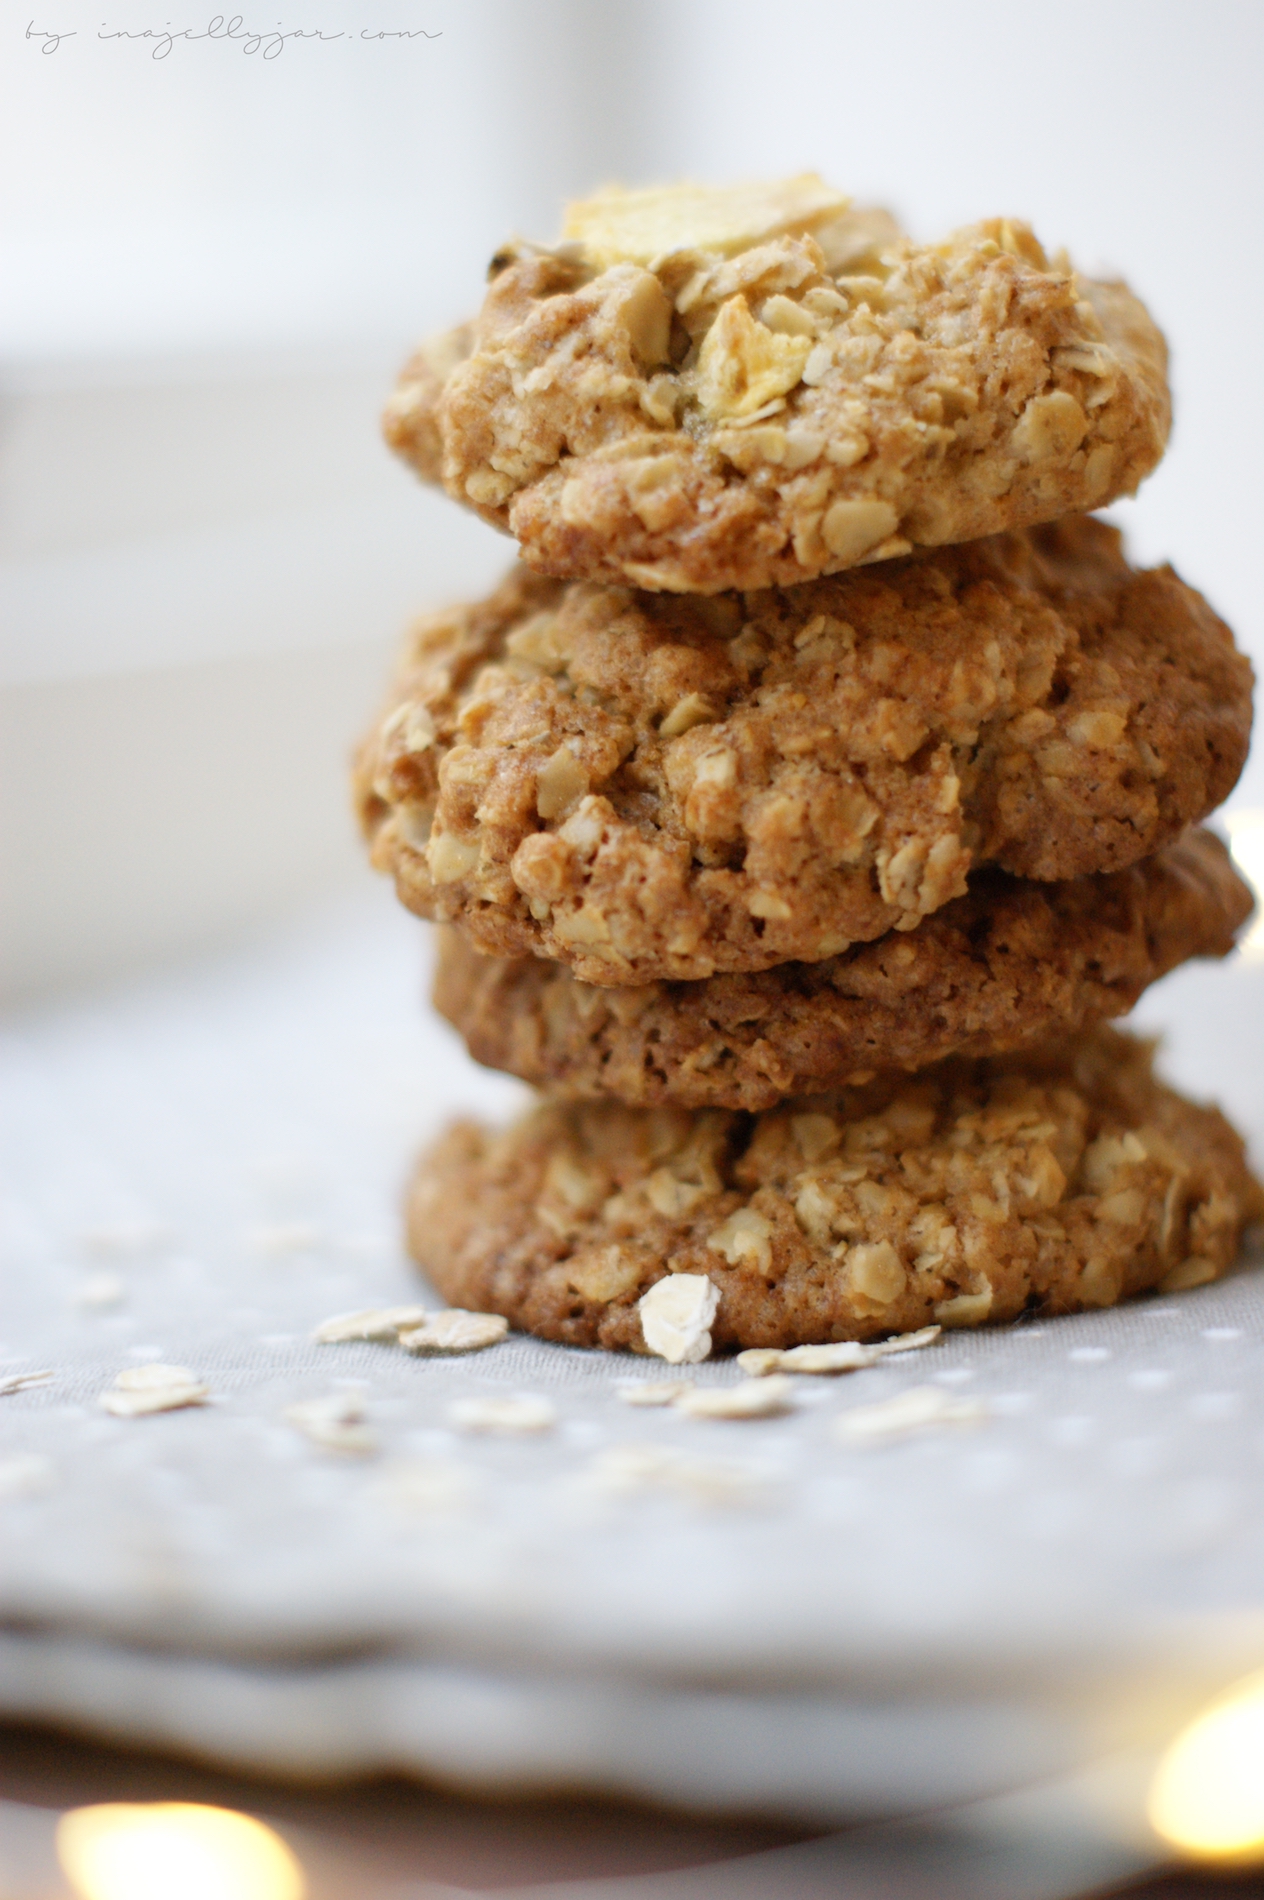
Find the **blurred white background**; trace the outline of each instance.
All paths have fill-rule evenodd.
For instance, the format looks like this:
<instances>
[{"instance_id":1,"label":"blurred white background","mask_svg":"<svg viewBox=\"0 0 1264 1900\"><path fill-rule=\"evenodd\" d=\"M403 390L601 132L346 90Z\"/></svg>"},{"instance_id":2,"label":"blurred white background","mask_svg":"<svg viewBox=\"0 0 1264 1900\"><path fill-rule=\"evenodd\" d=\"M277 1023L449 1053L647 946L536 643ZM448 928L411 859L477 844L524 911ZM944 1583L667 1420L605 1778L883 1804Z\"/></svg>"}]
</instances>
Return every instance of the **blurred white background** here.
<instances>
[{"instance_id":1,"label":"blurred white background","mask_svg":"<svg viewBox=\"0 0 1264 1900\"><path fill-rule=\"evenodd\" d=\"M274 58L231 41L102 40L100 32L204 29L214 12L174 0L26 0L1 26L0 545L4 587L3 860L6 988L11 995L84 982L238 934L364 874L345 812L345 760L409 613L488 584L513 548L394 466L376 435L376 410L413 338L476 305L487 256L512 231L550 236L564 200L606 179L758 176L814 167L863 199L887 202L925 238L982 215L1017 213L1083 264L1122 272L1147 299L1173 342L1177 423L1169 460L1119 516L1140 558L1171 558L1264 656L1254 522L1264 410L1263 114L1264 10L1246 0L1064 0L1046 9L982 0L756 5L750 0L288 0L242 16L247 26L342 33L341 40L289 40ZM1264 804L1258 764L1232 804Z\"/></svg>"}]
</instances>

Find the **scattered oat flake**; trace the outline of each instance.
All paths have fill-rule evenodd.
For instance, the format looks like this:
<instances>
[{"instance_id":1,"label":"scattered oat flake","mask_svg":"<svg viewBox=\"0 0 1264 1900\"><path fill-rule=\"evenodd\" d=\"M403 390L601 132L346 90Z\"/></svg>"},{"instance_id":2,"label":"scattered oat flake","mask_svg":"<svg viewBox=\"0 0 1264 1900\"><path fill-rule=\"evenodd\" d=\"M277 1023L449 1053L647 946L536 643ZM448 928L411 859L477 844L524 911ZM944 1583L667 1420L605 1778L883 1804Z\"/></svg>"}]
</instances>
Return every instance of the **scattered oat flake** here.
<instances>
[{"instance_id":1,"label":"scattered oat flake","mask_svg":"<svg viewBox=\"0 0 1264 1900\"><path fill-rule=\"evenodd\" d=\"M645 1345L650 1352L672 1364L697 1363L707 1358L711 1350L710 1327L719 1305L718 1291L707 1275L671 1273L655 1283L637 1303Z\"/></svg>"},{"instance_id":2,"label":"scattered oat flake","mask_svg":"<svg viewBox=\"0 0 1264 1900\"><path fill-rule=\"evenodd\" d=\"M33 1371L21 1372L0 1376L0 1396L7 1396L29 1387L49 1382L55 1376L51 1370L43 1369Z\"/></svg>"},{"instance_id":3,"label":"scattered oat flake","mask_svg":"<svg viewBox=\"0 0 1264 1900\"><path fill-rule=\"evenodd\" d=\"M472 1397L456 1400L449 1409L448 1418L453 1428L467 1432L500 1435L532 1435L550 1431L556 1423L556 1411L549 1399L536 1395L522 1395L509 1397Z\"/></svg>"},{"instance_id":4,"label":"scattered oat flake","mask_svg":"<svg viewBox=\"0 0 1264 1900\"><path fill-rule=\"evenodd\" d=\"M623 1403L640 1407L663 1407L672 1405L693 1389L689 1382L639 1380L626 1382L617 1388L617 1395Z\"/></svg>"},{"instance_id":5,"label":"scattered oat flake","mask_svg":"<svg viewBox=\"0 0 1264 1900\"><path fill-rule=\"evenodd\" d=\"M133 1417L204 1404L210 1395L210 1389L187 1368L162 1364L150 1364L129 1368L118 1374L113 1387L100 1395L99 1404L114 1416Z\"/></svg>"},{"instance_id":6,"label":"scattered oat flake","mask_svg":"<svg viewBox=\"0 0 1264 1900\"><path fill-rule=\"evenodd\" d=\"M402 1329L419 1325L428 1317L427 1309L420 1305L412 1304L381 1308L361 1309L332 1317L319 1325L311 1336L316 1343L345 1343L359 1341L390 1341L396 1339Z\"/></svg>"},{"instance_id":7,"label":"scattered oat flake","mask_svg":"<svg viewBox=\"0 0 1264 1900\"><path fill-rule=\"evenodd\" d=\"M453 1460L412 1458L395 1461L383 1470L374 1490L378 1499L408 1514L425 1515L459 1509L469 1504L482 1489L481 1474L472 1467Z\"/></svg>"},{"instance_id":8,"label":"scattered oat flake","mask_svg":"<svg viewBox=\"0 0 1264 1900\"><path fill-rule=\"evenodd\" d=\"M78 1289L75 1298L78 1305L92 1309L106 1309L121 1304L127 1295L123 1281L116 1274L100 1273L89 1276Z\"/></svg>"},{"instance_id":9,"label":"scattered oat flake","mask_svg":"<svg viewBox=\"0 0 1264 1900\"><path fill-rule=\"evenodd\" d=\"M943 1330L942 1326L935 1324L906 1334L896 1335L888 1339L874 1343L870 1348L881 1357L897 1355L926 1347L941 1337Z\"/></svg>"},{"instance_id":10,"label":"scattered oat flake","mask_svg":"<svg viewBox=\"0 0 1264 1900\"><path fill-rule=\"evenodd\" d=\"M128 1223L105 1224L83 1231L79 1236L80 1245L89 1252L107 1256L136 1255L155 1250L174 1239L170 1229L156 1223L139 1221Z\"/></svg>"},{"instance_id":11,"label":"scattered oat flake","mask_svg":"<svg viewBox=\"0 0 1264 1900\"><path fill-rule=\"evenodd\" d=\"M131 1392L112 1389L101 1395L99 1402L103 1409L119 1418L137 1417L203 1405L209 1396L209 1389L204 1386L194 1385L156 1388L147 1391Z\"/></svg>"},{"instance_id":12,"label":"scattered oat flake","mask_svg":"<svg viewBox=\"0 0 1264 1900\"><path fill-rule=\"evenodd\" d=\"M589 1462L584 1475L588 1482L596 1488L616 1495L632 1493L657 1486L668 1486L679 1462L678 1457L669 1450L653 1445L623 1444L602 1451Z\"/></svg>"},{"instance_id":13,"label":"scattered oat flake","mask_svg":"<svg viewBox=\"0 0 1264 1900\"><path fill-rule=\"evenodd\" d=\"M656 1492L682 1495L695 1502L713 1505L744 1505L760 1501L768 1492L768 1474L758 1466L732 1461L710 1461L687 1457L667 1447L626 1443L601 1452L590 1463L583 1474L587 1488L616 1498Z\"/></svg>"},{"instance_id":14,"label":"scattered oat flake","mask_svg":"<svg viewBox=\"0 0 1264 1900\"><path fill-rule=\"evenodd\" d=\"M780 1370L787 1355L783 1349L775 1348L754 1348L741 1351L736 1356L736 1363L748 1377L760 1377L769 1375Z\"/></svg>"},{"instance_id":15,"label":"scattered oat flake","mask_svg":"<svg viewBox=\"0 0 1264 1900\"><path fill-rule=\"evenodd\" d=\"M357 1392L342 1391L292 1405L284 1409L282 1417L312 1442L323 1449L360 1456L371 1454L379 1448L376 1435L366 1423L364 1401Z\"/></svg>"},{"instance_id":16,"label":"scattered oat flake","mask_svg":"<svg viewBox=\"0 0 1264 1900\"><path fill-rule=\"evenodd\" d=\"M794 1387L792 1379L783 1374L747 1379L735 1385L718 1387L690 1386L675 1403L675 1409L692 1418L741 1420L767 1417L785 1413L792 1408Z\"/></svg>"},{"instance_id":17,"label":"scattered oat flake","mask_svg":"<svg viewBox=\"0 0 1264 1900\"><path fill-rule=\"evenodd\" d=\"M161 1388L173 1385L193 1385L197 1383L196 1375L187 1368L163 1363L147 1363L126 1369L116 1376L115 1384L118 1389L129 1391L141 1391Z\"/></svg>"},{"instance_id":18,"label":"scattered oat flake","mask_svg":"<svg viewBox=\"0 0 1264 1900\"><path fill-rule=\"evenodd\" d=\"M892 1442L926 1429L975 1423L985 1416L986 1408L980 1401L955 1397L940 1386L919 1386L909 1388L891 1398L848 1410L835 1420L835 1434L842 1442L859 1445Z\"/></svg>"},{"instance_id":19,"label":"scattered oat flake","mask_svg":"<svg viewBox=\"0 0 1264 1900\"><path fill-rule=\"evenodd\" d=\"M940 1337L943 1328L936 1325L884 1341L869 1343L850 1341L798 1346L786 1349L749 1349L737 1355L737 1363L750 1377L761 1377L780 1372L827 1375L862 1369L878 1363L882 1358L923 1348Z\"/></svg>"},{"instance_id":20,"label":"scattered oat flake","mask_svg":"<svg viewBox=\"0 0 1264 1900\"><path fill-rule=\"evenodd\" d=\"M857 1342L837 1342L817 1345L807 1345L791 1348L778 1355L773 1371L793 1371L800 1374L827 1375L862 1369L877 1364L882 1355L875 1347Z\"/></svg>"},{"instance_id":21,"label":"scattered oat flake","mask_svg":"<svg viewBox=\"0 0 1264 1900\"><path fill-rule=\"evenodd\" d=\"M57 1479L56 1469L49 1459L38 1454L20 1454L0 1459L0 1501L17 1500L41 1495L52 1489Z\"/></svg>"},{"instance_id":22,"label":"scattered oat flake","mask_svg":"<svg viewBox=\"0 0 1264 1900\"><path fill-rule=\"evenodd\" d=\"M399 1333L399 1343L411 1353L459 1354L482 1350L503 1340L508 1332L508 1320L498 1314L471 1312L459 1308L424 1314L420 1323Z\"/></svg>"},{"instance_id":23,"label":"scattered oat flake","mask_svg":"<svg viewBox=\"0 0 1264 1900\"><path fill-rule=\"evenodd\" d=\"M310 1252L321 1246L324 1237L321 1229L313 1223L295 1221L263 1224L251 1229L248 1236L249 1244L255 1251L272 1256Z\"/></svg>"},{"instance_id":24,"label":"scattered oat flake","mask_svg":"<svg viewBox=\"0 0 1264 1900\"><path fill-rule=\"evenodd\" d=\"M337 1237L333 1244L341 1251L357 1255L390 1253L394 1244L393 1237L385 1232L368 1232L344 1234Z\"/></svg>"}]
</instances>

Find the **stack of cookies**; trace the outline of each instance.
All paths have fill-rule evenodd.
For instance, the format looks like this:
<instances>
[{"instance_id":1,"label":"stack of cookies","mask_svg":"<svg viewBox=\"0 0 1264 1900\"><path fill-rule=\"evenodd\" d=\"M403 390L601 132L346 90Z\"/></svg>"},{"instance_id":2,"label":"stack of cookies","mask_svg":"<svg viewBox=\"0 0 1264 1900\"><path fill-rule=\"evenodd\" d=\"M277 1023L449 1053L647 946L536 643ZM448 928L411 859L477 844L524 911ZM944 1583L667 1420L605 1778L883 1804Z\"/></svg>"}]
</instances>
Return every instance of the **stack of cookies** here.
<instances>
[{"instance_id":1,"label":"stack of cookies","mask_svg":"<svg viewBox=\"0 0 1264 1900\"><path fill-rule=\"evenodd\" d=\"M923 247L809 175L773 186L606 193L570 209L562 243L498 252L480 317L418 352L387 410L387 437L419 473L518 538L524 562L488 600L423 621L413 632L388 711L360 756L356 792L374 859L412 910L443 923L436 1001L479 1060L541 1086L544 1101L507 1133L457 1125L422 1162L409 1199L411 1250L446 1297L554 1339L696 1360L717 1349L841 1341L1109 1305L1146 1288L1189 1288L1225 1272L1264 1201L1228 1123L1153 1079L1149 1047L1104 1025L1183 959L1227 953L1252 904L1217 838L1196 828L1234 786L1248 750L1251 671L1222 621L1171 569L1132 570L1114 529L1084 513L1132 491L1162 456L1170 418L1163 339L1123 284L1087 281L1019 224L993 220Z\"/></svg>"}]
</instances>

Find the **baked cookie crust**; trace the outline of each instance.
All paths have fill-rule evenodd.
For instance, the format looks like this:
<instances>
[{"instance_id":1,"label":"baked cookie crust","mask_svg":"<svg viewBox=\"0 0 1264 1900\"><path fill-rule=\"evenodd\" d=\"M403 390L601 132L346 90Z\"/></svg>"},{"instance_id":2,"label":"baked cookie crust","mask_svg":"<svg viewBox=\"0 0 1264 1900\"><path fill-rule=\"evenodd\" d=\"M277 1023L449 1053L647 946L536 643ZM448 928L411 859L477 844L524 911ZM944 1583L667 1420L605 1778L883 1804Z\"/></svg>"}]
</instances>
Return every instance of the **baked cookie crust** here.
<instances>
[{"instance_id":1,"label":"baked cookie crust","mask_svg":"<svg viewBox=\"0 0 1264 1900\"><path fill-rule=\"evenodd\" d=\"M789 589L693 599L513 574L487 602L422 621L412 636L389 709L358 760L355 791L374 860L418 914L459 924L485 953L557 958L588 983L626 985L821 960L920 920L962 894L971 869L990 861L1019 876L1051 881L1122 869L1160 848L1223 801L1240 772L1249 742L1251 670L1222 621L1170 569L1130 570L1115 530L1088 517L912 556Z\"/></svg>"},{"instance_id":2,"label":"baked cookie crust","mask_svg":"<svg viewBox=\"0 0 1264 1900\"><path fill-rule=\"evenodd\" d=\"M851 211L846 199L810 176L757 192L608 193L572 208L560 247L508 246L492 260L490 288L479 318L423 346L404 371L383 419L387 440L420 474L518 539L526 562L543 573L694 594L792 584L920 547L962 541L1096 507L1132 491L1161 458L1171 421L1164 339L1125 285L1080 278L1063 255L1051 261L1026 225L998 218L957 232L940 245L915 245L884 214Z\"/></svg>"},{"instance_id":3,"label":"baked cookie crust","mask_svg":"<svg viewBox=\"0 0 1264 1900\"><path fill-rule=\"evenodd\" d=\"M460 1123L423 1159L409 1195L409 1248L446 1300L466 1308L503 1313L516 1327L567 1343L645 1351L637 1300L668 1272L707 1276L720 1297L710 1334L717 1349L870 1339L931 1324L968 1325L1110 1305L1158 1284L1170 1290L1217 1278L1233 1264L1244 1224L1264 1214L1264 1196L1247 1169L1241 1140L1216 1109L1195 1106L1153 1079L1147 1045L1103 1027L1039 1055L972 1062L954 1059L921 1074L790 1101L763 1115L547 1102L504 1133Z\"/></svg>"},{"instance_id":4,"label":"baked cookie crust","mask_svg":"<svg viewBox=\"0 0 1264 1900\"><path fill-rule=\"evenodd\" d=\"M985 869L958 898L905 934L890 935L823 962L785 964L761 973L612 989L582 984L563 965L533 957L506 960L481 956L458 930L441 932L433 1001L480 1062L566 1096L760 1111L788 1096L866 1082L887 1069L914 1071L951 1055L990 1056L1033 1045L1128 1011L1149 984L1190 957L1227 955L1254 902L1218 838L1196 831L1126 872L1043 885Z\"/></svg>"}]
</instances>

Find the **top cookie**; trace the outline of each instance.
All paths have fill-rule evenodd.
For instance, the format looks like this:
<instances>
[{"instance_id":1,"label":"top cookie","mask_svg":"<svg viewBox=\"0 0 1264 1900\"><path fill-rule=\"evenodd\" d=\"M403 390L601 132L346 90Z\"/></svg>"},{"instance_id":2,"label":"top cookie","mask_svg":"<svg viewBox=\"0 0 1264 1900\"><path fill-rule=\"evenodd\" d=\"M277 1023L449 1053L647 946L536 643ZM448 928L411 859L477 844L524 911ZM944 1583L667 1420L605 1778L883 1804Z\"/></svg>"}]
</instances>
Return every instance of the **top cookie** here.
<instances>
[{"instance_id":1,"label":"top cookie","mask_svg":"<svg viewBox=\"0 0 1264 1900\"><path fill-rule=\"evenodd\" d=\"M424 346L406 368L383 420L388 441L425 476L519 539L528 564L554 576L630 581L642 589L702 593L790 584L924 546L960 541L1098 506L1133 491L1162 455L1171 418L1163 337L1125 286L1079 278L1062 255L1050 261L1026 225L993 219L928 247L902 237L884 213L857 212L814 176L773 187L606 193L571 208L559 247L508 246L491 261L492 284L478 319Z\"/></svg>"}]
</instances>

